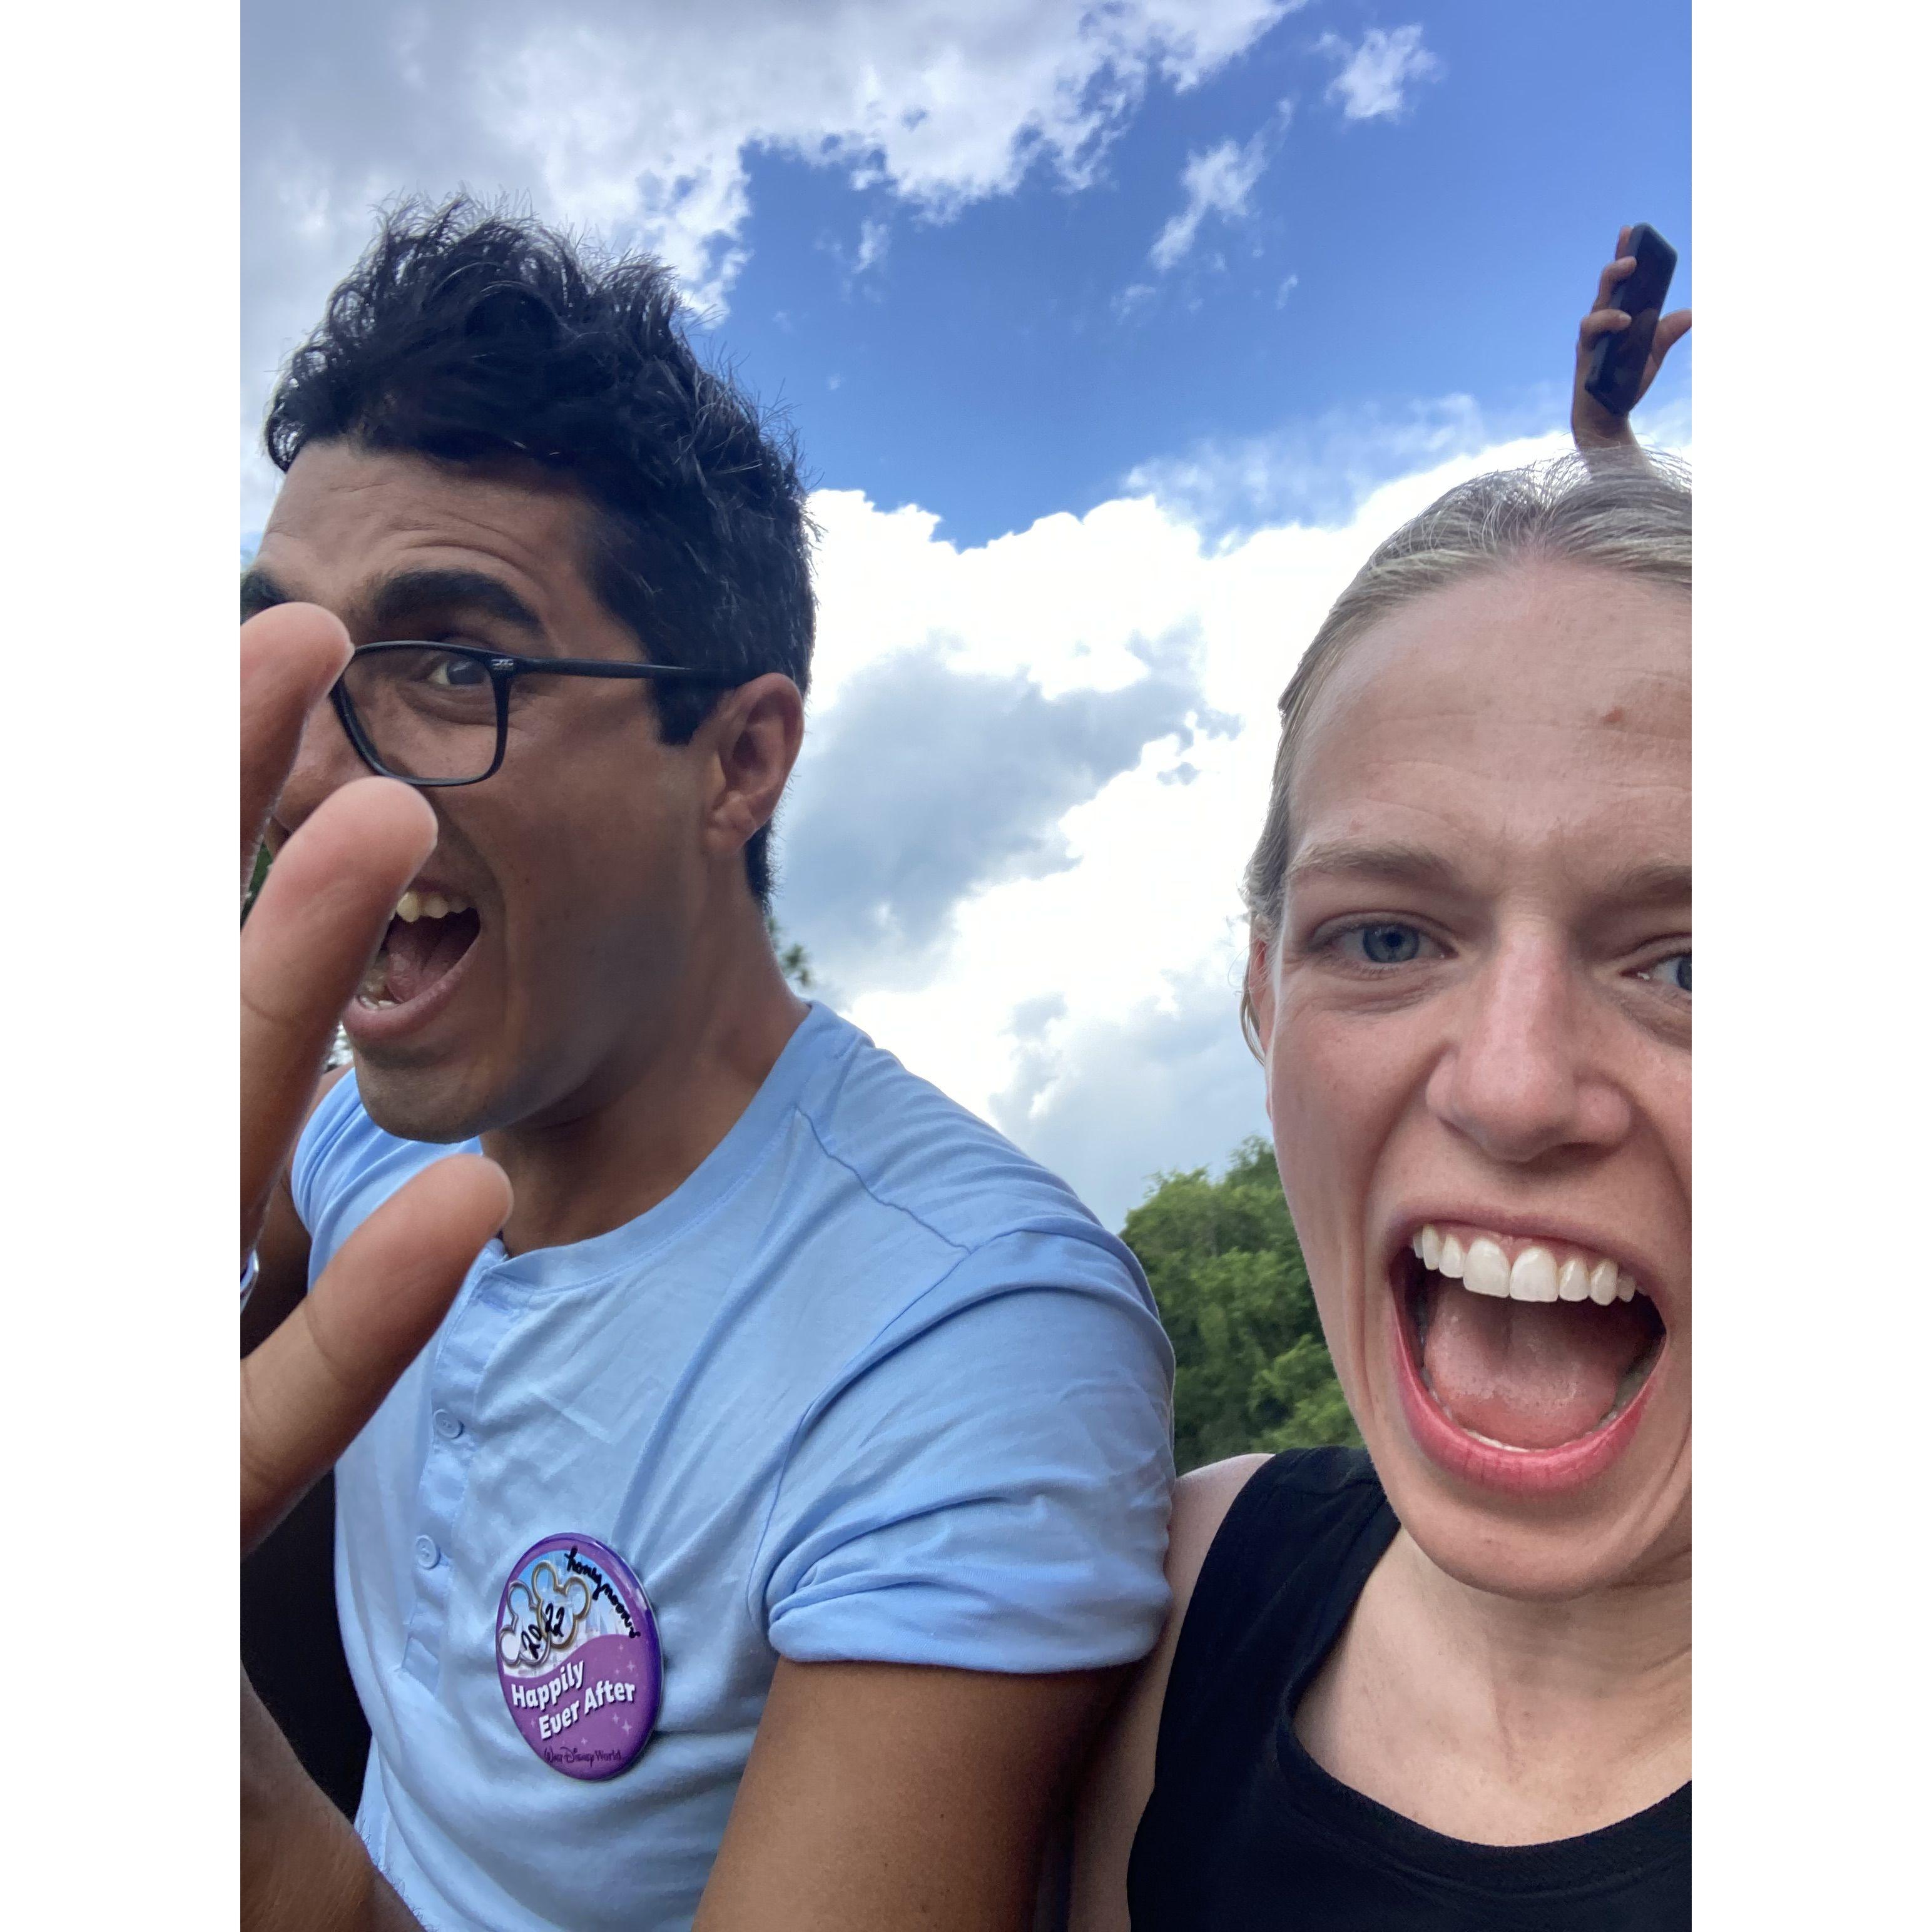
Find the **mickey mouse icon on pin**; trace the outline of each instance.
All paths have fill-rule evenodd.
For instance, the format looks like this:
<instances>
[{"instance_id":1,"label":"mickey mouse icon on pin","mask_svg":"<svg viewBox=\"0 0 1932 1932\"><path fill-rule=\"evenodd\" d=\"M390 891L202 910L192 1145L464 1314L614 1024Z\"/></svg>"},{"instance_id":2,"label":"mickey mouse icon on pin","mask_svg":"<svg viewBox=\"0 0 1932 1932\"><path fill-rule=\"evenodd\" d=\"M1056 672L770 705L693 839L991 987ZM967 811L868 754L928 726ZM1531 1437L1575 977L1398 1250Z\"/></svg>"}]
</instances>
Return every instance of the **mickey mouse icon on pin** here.
<instances>
[{"instance_id":1,"label":"mickey mouse icon on pin","mask_svg":"<svg viewBox=\"0 0 1932 1932\"><path fill-rule=\"evenodd\" d=\"M616 1776L634 1761L655 1730L662 1698L662 1657L656 1618L640 1583L624 1560L602 1542L582 1534L547 1536L524 1552L513 1564L500 1596L497 1628L497 1668L508 1713L533 1753L566 1776L596 1781Z\"/></svg>"}]
</instances>

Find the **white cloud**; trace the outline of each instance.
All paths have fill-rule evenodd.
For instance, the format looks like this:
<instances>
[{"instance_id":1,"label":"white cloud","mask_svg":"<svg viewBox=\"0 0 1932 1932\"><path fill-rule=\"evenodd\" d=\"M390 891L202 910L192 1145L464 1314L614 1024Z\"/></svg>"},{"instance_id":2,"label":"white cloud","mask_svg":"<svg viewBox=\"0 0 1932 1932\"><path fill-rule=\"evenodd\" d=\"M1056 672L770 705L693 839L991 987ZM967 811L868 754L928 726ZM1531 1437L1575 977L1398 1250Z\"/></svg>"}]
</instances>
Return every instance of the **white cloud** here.
<instances>
[{"instance_id":1,"label":"white cloud","mask_svg":"<svg viewBox=\"0 0 1932 1932\"><path fill-rule=\"evenodd\" d=\"M828 992L879 1041L1066 1175L1113 1226L1157 1170L1216 1163L1262 1122L1258 1076L1240 1036L1236 1004L1244 939L1238 881L1264 811L1280 692L1325 608L1376 542L1460 477L1562 449L1558 434L1499 441L1467 404L1418 409L1408 446L1384 423L1361 431L1363 496L1321 514L1303 508L1217 537L1174 480L1181 466L1148 465L1137 492L965 549L942 539L935 516L913 506L884 511L855 491L820 491L820 644L799 791L780 824L778 917L827 968ZM882 747L922 797L922 810L886 809L874 794ZM1352 446L1338 423L1308 440L1311 450Z\"/></svg>"},{"instance_id":2,"label":"white cloud","mask_svg":"<svg viewBox=\"0 0 1932 1932\"><path fill-rule=\"evenodd\" d=\"M1188 449L1137 466L1124 481L1129 492L1150 494L1213 538L1290 520L1330 524L1347 520L1368 493L1393 478L1510 442L1518 425L1486 417L1471 397L1455 394L1386 408L1368 405L1293 423L1248 437L1207 439ZM1539 410L1532 419L1540 426L1554 410Z\"/></svg>"},{"instance_id":3,"label":"white cloud","mask_svg":"<svg viewBox=\"0 0 1932 1932\"><path fill-rule=\"evenodd\" d=\"M1094 180L1110 145L1156 82L1186 90L1222 68L1304 0L714 0L699 8L662 0L559 0L534 9L518 0L338 0L327 7L250 7L243 18L244 442L251 446L268 381L368 236L373 206L400 191L523 194L542 214L652 248L673 263L700 300L721 305L744 263L751 199L747 159L760 148L842 169L933 218L1013 189L1036 168L1076 188ZM271 478L259 462L251 470L244 521L265 505Z\"/></svg>"},{"instance_id":4,"label":"white cloud","mask_svg":"<svg viewBox=\"0 0 1932 1932\"><path fill-rule=\"evenodd\" d=\"M861 275L883 262L887 252L890 239L890 228L885 222L868 218L861 222L860 242L852 267L854 275Z\"/></svg>"},{"instance_id":5,"label":"white cloud","mask_svg":"<svg viewBox=\"0 0 1932 1932\"><path fill-rule=\"evenodd\" d=\"M1360 46L1352 50L1343 39L1331 33L1323 35L1318 49L1336 57L1343 64L1328 91L1329 98L1340 101L1346 119L1397 118L1408 104L1404 90L1407 84L1438 76L1442 63L1423 44L1421 26L1412 23L1390 30L1369 28Z\"/></svg>"},{"instance_id":6,"label":"white cloud","mask_svg":"<svg viewBox=\"0 0 1932 1932\"><path fill-rule=\"evenodd\" d=\"M836 236L828 233L821 236L817 244L820 250L830 256L840 268L842 292L848 299L863 284L866 276L883 264L889 251L892 232L889 222L868 217L861 220L856 243L848 248ZM878 299L879 292L876 282L864 286L863 292Z\"/></svg>"},{"instance_id":7,"label":"white cloud","mask_svg":"<svg viewBox=\"0 0 1932 1932\"><path fill-rule=\"evenodd\" d=\"M1184 205L1162 228L1150 251L1149 260L1162 273L1172 270L1192 250L1203 221L1210 215L1232 223L1247 214L1250 198L1268 164L1268 130L1262 130L1244 145L1227 139L1207 151L1189 154L1181 173Z\"/></svg>"}]
</instances>

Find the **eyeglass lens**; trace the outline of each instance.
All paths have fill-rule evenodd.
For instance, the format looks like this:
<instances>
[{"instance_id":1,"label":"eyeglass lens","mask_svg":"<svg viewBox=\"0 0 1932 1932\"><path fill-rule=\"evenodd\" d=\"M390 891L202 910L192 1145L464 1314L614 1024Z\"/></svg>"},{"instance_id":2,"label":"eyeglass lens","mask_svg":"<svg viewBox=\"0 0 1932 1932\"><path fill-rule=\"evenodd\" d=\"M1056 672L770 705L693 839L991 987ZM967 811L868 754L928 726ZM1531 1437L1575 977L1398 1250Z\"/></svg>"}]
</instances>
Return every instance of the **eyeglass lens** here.
<instances>
[{"instance_id":1,"label":"eyeglass lens","mask_svg":"<svg viewBox=\"0 0 1932 1932\"><path fill-rule=\"evenodd\" d=\"M456 652L426 645L358 652L342 676L343 689L358 723L380 764L399 778L458 782L476 780L488 772L496 758L499 725L496 693L487 666Z\"/></svg>"}]
</instances>

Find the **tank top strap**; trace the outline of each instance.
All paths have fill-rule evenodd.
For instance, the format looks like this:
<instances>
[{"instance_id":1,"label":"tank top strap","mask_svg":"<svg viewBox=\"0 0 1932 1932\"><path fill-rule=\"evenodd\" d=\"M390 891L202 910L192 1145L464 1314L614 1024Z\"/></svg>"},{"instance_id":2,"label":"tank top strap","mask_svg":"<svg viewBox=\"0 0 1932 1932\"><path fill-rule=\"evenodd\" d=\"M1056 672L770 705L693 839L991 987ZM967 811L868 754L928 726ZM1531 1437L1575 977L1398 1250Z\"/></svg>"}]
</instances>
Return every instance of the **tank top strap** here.
<instances>
[{"instance_id":1,"label":"tank top strap","mask_svg":"<svg viewBox=\"0 0 1932 1932\"><path fill-rule=\"evenodd\" d=\"M1284 1450L1257 1470L1232 1504L1204 1560L1183 1624L1165 1699L1156 1755L1156 1786L1173 1772L1193 1784L1202 1758L1224 1765L1256 1736L1271 1731L1285 1694L1291 1704L1334 1641L1373 1568L1394 1538L1397 1526L1367 1455L1360 1450L1318 1448Z\"/></svg>"}]
</instances>

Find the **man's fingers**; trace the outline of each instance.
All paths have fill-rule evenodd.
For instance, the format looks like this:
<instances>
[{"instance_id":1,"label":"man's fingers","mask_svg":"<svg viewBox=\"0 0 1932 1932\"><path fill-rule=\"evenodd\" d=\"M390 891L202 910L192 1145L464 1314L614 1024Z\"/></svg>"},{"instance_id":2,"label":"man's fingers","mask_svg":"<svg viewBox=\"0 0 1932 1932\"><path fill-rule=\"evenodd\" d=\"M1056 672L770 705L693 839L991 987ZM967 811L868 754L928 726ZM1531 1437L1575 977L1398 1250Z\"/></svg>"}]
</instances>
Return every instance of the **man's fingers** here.
<instances>
[{"instance_id":1,"label":"man's fingers","mask_svg":"<svg viewBox=\"0 0 1932 1932\"><path fill-rule=\"evenodd\" d=\"M310 1093L337 1024L381 938L397 900L433 848L436 833L434 812L418 794L396 782L371 778L346 785L320 806L281 850L241 934L242 1247L248 1246L302 1120Z\"/></svg>"},{"instance_id":2,"label":"man's fingers","mask_svg":"<svg viewBox=\"0 0 1932 1932\"><path fill-rule=\"evenodd\" d=\"M350 654L350 639L339 620L314 605L278 606L250 620L241 630L241 878L245 891L263 829L296 758L307 718L340 674Z\"/></svg>"},{"instance_id":3,"label":"man's fingers","mask_svg":"<svg viewBox=\"0 0 1932 1932\"><path fill-rule=\"evenodd\" d=\"M509 1185L501 1169L478 1155L454 1155L435 1162L379 1209L351 1235L297 1311L242 1364L241 1538L245 1556L340 1454L435 1330L479 1250L500 1227L512 1203Z\"/></svg>"}]
</instances>

